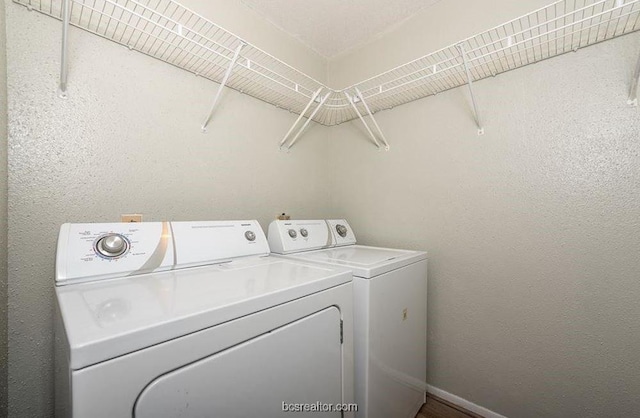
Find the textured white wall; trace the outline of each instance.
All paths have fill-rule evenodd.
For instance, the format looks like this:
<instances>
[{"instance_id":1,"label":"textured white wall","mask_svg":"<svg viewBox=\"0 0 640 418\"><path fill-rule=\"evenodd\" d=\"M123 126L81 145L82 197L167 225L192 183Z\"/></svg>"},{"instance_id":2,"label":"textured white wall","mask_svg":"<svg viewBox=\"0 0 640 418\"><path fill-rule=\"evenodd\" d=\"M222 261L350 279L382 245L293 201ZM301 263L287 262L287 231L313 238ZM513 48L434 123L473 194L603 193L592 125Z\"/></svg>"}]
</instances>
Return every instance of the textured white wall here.
<instances>
[{"instance_id":1,"label":"textured white wall","mask_svg":"<svg viewBox=\"0 0 640 418\"><path fill-rule=\"evenodd\" d=\"M333 215L349 218L361 243L428 250L430 255L428 310L428 383L510 417L580 417L637 416L640 406L640 363L637 358L640 339L640 112L626 104L627 91L640 48L640 33L627 36L475 83L480 108L486 122L484 136L477 137L465 91L462 87L376 115L393 149L380 153L368 141L358 121L330 128Z\"/></svg>"},{"instance_id":2,"label":"textured white wall","mask_svg":"<svg viewBox=\"0 0 640 418\"><path fill-rule=\"evenodd\" d=\"M5 13L3 4L0 4L0 416L6 416L7 400L7 306L7 122L6 49Z\"/></svg>"},{"instance_id":3,"label":"textured white wall","mask_svg":"<svg viewBox=\"0 0 640 418\"><path fill-rule=\"evenodd\" d=\"M328 216L327 130L313 124L289 155L278 151L277 143L295 120L295 115L234 92L226 91L207 135L200 132L200 124L218 85L75 28L70 30L70 60L69 99L61 100L56 95L60 44L60 22L7 1L9 125L9 329L10 377L9 408L11 417L46 417L52 413L52 318L54 260L57 230L63 222L118 221L121 213L141 212L147 220L180 220L257 218L264 226L279 212L286 211L300 217L321 218Z\"/></svg>"}]
</instances>

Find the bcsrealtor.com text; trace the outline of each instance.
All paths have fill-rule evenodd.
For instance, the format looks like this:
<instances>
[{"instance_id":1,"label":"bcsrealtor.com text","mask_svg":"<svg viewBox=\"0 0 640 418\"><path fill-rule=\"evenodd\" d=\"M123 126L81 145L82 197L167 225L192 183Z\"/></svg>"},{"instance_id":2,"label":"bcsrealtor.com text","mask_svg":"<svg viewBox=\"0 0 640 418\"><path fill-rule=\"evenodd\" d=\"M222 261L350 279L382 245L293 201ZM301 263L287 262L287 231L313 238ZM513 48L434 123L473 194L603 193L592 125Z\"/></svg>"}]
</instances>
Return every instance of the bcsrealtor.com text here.
<instances>
[{"instance_id":1,"label":"bcsrealtor.com text","mask_svg":"<svg viewBox=\"0 0 640 418\"><path fill-rule=\"evenodd\" d=\"M282 403L282 411L285 412L356 412L358 409L358 405L353 403L343 403L335 404L318 402L312 403L288 403L284 401Z\"/></svg>"}]
</instances>

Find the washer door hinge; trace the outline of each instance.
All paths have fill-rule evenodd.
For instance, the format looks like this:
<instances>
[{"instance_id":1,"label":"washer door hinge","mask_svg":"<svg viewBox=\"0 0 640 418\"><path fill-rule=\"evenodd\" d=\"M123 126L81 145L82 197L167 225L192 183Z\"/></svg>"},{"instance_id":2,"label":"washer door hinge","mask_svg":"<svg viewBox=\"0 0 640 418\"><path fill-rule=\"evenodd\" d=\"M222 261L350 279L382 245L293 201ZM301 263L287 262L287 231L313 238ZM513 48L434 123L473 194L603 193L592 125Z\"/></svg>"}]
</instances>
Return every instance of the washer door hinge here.
<instances>
[{"instance_id":1,"label":"washer door hinge","mask_svg":"<svg viewBox=\"0 0 640 418\"><path fill-rule=\"evenodd\" d=\"M343 344L343 321L341 318L340 323L340 343Z\"/></svg>"}]
</instances>

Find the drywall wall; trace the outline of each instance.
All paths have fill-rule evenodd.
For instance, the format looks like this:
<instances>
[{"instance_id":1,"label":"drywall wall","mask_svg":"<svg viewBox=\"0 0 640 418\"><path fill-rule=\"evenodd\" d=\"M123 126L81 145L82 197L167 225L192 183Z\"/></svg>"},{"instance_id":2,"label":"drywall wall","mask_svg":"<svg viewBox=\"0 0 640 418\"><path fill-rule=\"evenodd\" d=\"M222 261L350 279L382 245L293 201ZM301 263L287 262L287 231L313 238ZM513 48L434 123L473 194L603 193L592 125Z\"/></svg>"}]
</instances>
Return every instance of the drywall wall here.
<instances>
[{"instance_id":1,"label":"drywall wall","mask_svg":"<svg viewBox=\"0 0 640 418\"><path fill-rule=\"evenodd\" d=\"M226 91L207 133L200 133L200 125L218 85L75 28L70 29L69 99L57 98L57 79L59 72L60 22L7 1L7 21L9 120L9 411L11 417L46 417L52 413L53 378L52 373L52 327L55 244L59 226L65 222L97 222L118 221L120 213L143 213L146 220L184 220L257 218L265 226L278 212L287 211L295 215L322 218L328 214L327 130L314 124L289 154L278 151L277 144L297 116L233 91ZM273 47L280 52L284 43Z\"/></svg>"},{"instance_id":2,"label":"drywall wall","mask_svg":"<svg viewBox=\"0 0 640 418\"><path fill-rule=\"evenodd\" d=\"M478 82L474 86L485 123L485 136L477 136L464 87L377 114L377 119L391 143L391 152L378 151L369 142L358 121L330 128L333 215L349 219L361 243L426 250L430 253L428 311L428 383L509 417L574 417L635 416L640 408L640 364L637 357L640 344L640 181L640 111L626 104L628 88L640 48L640 34L633 34Z\"/></svg>"},{"instance_id":3,"label":"drywall wall","mask_svg":"<svg viewBox=\"0 0 640 418\"><path fill-rule=\"evenodd\" d=\"M343 88L433 52L518 17L550 4L550 0L449 0L439 1L417 13L400 26L378 38L373 39L370 43L329 61L328 66L328 77L329 85L334 88Z\"/></svg>"},{"instance_id":4,"label":"drywall wall","mask_svg":"<svg viewBox=\"0 0 640 418\"><path fill-rule=\"evenodd\" d=\"M7 341L7 276L8 272L7 267L7 104L6 65L6 45L5 14L3 4L0 4L0 416L6 416L7 402L7 372L8 368Z\"/></svg>"}]
</instances>

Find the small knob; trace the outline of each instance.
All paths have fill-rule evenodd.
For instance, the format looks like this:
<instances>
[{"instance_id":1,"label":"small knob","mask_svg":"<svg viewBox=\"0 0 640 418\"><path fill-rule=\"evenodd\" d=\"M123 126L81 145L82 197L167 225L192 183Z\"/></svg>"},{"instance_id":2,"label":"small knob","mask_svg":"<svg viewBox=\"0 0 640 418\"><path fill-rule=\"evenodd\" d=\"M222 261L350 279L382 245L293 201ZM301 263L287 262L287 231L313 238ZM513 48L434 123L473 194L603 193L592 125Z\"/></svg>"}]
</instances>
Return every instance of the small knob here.
<instances>
[{"instance_id":1,"label":"small knob","mask_svg":"<svg viewBox=\"0 0 640 418\"><path fill-rule=\"evenodd\" d=\"M297 237L297 233L294 229L290 229L289 228L288 233L291 238L295 238Z\"/></svg>"},{"instance_id":2,"label":"small knob","mask_svg":"<svg viewBox=\"0 0 640 418\"><path fill-rule=\"evenodd\" d=\"M308 232L305 228L301 228L303 229L300 229L300 232L301 236L306 238L308 236Z\"/></svg>"},{"instance_id":3,"label":"small knob","mask_svg":"<svg viewBox=\"0 0 640 418\"><path fill-rule=\"evenodd\" d=\"M348 231L346 227L347 226L341 225L343 224L340 224L336 225L336 230L341 237L346 237Z\"/></svg>"},{"instance_id":4,"label":"small knob","mask_svg":"<svg viewBox=\"0 0 640 418\"><path fill-rule=\"evenodd\" d=\"M252 231L246 231L244 235L245 235L245 238L249 241L254 241L256 238L256 236L254 232Z\"/></svg>"},{"instance_id":5,"label":"small knob","mask_svg":"<svg viewBox=\"0 0 640 418\"><path fill-rule=\"evenodd\" d=\"M112 258L117 257L125 253L127 249L127 241L122 235L118 234L109 234L99 239L96 246L96 249L99 254L105 257Z\"/></svg>"}]
</instances>

